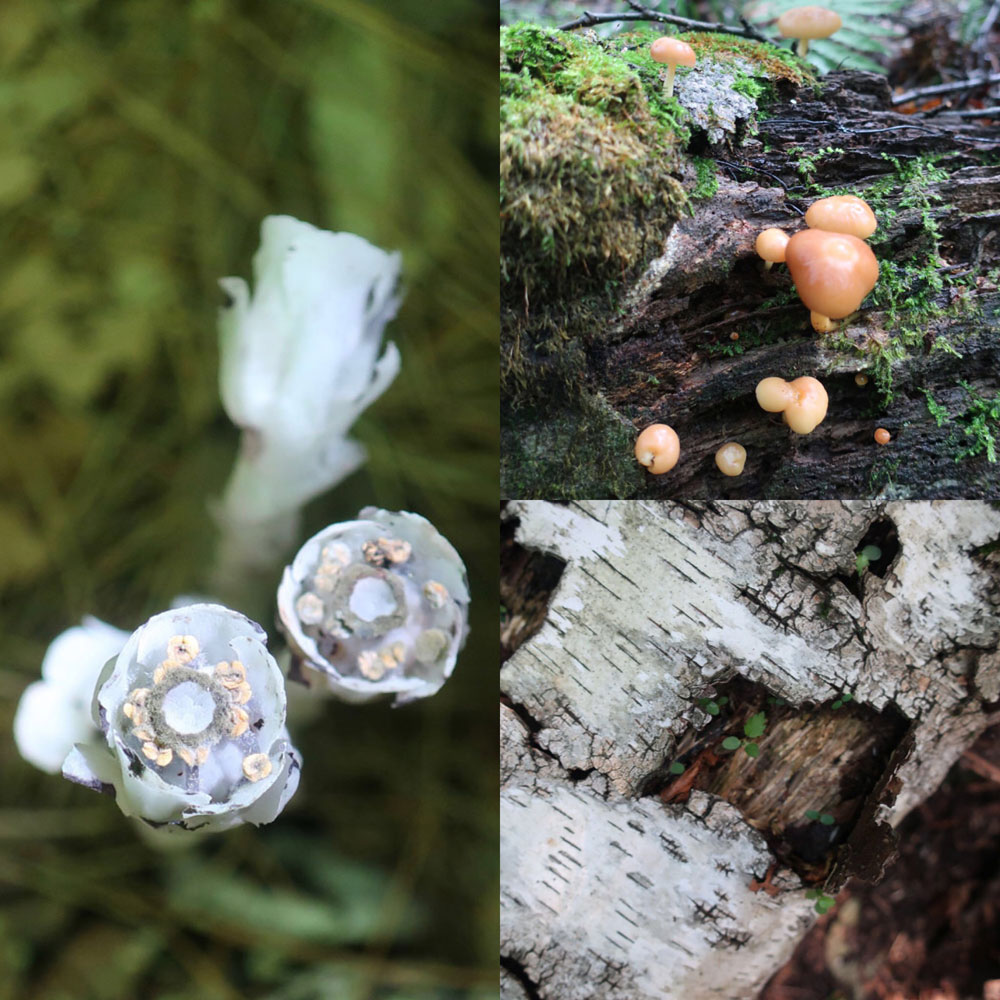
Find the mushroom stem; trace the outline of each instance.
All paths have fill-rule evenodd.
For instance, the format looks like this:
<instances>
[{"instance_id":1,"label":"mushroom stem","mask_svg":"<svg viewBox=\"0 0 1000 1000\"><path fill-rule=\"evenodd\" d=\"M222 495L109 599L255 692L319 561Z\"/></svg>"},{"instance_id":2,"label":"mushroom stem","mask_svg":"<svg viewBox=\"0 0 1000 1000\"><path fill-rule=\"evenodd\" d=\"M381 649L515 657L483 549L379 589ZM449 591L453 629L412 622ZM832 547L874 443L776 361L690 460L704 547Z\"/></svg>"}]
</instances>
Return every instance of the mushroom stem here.
<instances>
[{"instance_id":1,"label":"mushroom stem","mask_svg":"<svg viewBox=\"0 0 1000 1000\"><path fill-rule=\"evenodd\" d=\"M668 64L667 69L667 73L664 86L664 98L672 98L673 94L674 79L676 66L672 64Z\"/></svg>"},{"instance_id":2,"label":"mushroom stem","mask_svg":"<svg viewBox=\"0 0 1000 1000\"><path fill-rule=\"evenodd\" d=\"M826 316L815 311L811 311L810 316L812 328L818 333L825 333L832 332L838 329L839 325Z\"/></svg>"},{"instance_id":3,"label":"mushroom stem","mask_svg":"<svg viewBox=\"0 0 1000 1000\"><path fill-rule=\"evenodd\" d=\"M764 270L770 270L772 267L774 262L769 260L764 260Z\"/></svg>"},{"instance_id":4,"label":"mushroom stem","mask_svg":"<svg viewBox=\"0 0 1000 1000\"><path fill-rule=\"evenodd\" d=\"M797 46L797 53L801 58L805 59L807 54L809 43L809 39L805 38L799 38Z\"/></svg>"}]
</instances>

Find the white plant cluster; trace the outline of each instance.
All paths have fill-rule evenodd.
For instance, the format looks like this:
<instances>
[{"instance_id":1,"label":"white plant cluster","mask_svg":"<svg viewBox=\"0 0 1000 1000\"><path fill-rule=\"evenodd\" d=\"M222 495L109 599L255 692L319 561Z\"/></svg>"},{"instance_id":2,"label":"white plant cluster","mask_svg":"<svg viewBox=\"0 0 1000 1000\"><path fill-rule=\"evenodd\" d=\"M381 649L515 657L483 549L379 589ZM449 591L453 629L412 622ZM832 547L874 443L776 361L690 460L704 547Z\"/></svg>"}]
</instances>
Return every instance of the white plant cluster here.
<instances>
[{"instance_id":1,"label":"white plant cluster","mask_svg":"<svg viewBox=\"0 0 1000 1000\"><path fill-rule=\"evenodd\" d=\"M466 634L469 596L465 568L457 552L426 519L415 514L364 508L358 520L330 526L306 542L284 574L278 593L278 609L282 627L299 659L307 682L317 679L344 701L364 701L394 693L397 704L435 694L450 676Z\"/></svg>"},{"instance_id":2,"label":"white plant cluster","mask_svg":"<svg viewBox=\"0 0 1000 1000\"><path fill-rule=\"evenodd\" d=\"M114 795L123 812L167 833L222 830L244 823L261 824L273 821L297 789L301 762L286 729L286 683L261 627L236 611L206 601L157 614L131 635L91 617L55 638L43 661L41 679L26 688L15 716L14 736L22 756L40 769ZM382 251L354 234L326 232L284 215L265 218L254 264L255 292L237 277L220 282L230 300L220 319L221 349L220 390L226 412L243 431L239 457L216 517L221 530L220 578L269 566L294 537L302 505L340 481L364 460L364 451L346 435L359 414L387 388L401 367L395 344L382 348L383 329L398 307L399 255ZM435 694L451 674L466 634L469 596L464 565L454 548L420 515L368 507L355 520L330 526L306 542L286 571L278 595L282 625L294 657L295 677L353 703L394 695L397 704Z\"/></svg>"}]
</instances>

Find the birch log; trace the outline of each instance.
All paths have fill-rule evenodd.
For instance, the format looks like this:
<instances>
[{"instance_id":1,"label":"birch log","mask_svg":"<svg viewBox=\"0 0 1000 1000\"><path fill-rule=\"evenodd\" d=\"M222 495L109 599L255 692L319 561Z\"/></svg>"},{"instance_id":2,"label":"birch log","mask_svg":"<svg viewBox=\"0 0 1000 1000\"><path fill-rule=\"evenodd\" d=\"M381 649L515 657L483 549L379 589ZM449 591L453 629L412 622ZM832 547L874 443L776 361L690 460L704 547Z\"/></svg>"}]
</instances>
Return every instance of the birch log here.
<instances>
[{"instance_id":1,"label":"birch log","mask_svg":"<svg viewBox=\"0 0 1000 1000\"><path fill-rule=\"evenodd\" d=\"M871 797L868 820L893 826L935 789L954 761L985 727L1000 693L1000 592L990 545L1000 539L1000 512L978 500L905 503L856 501L671 503L603 501L559 505L525 500L507 505L520 545L555 556L566 564L541 629L516 650L502 670L501 743L502 953L507 994L549 1000L753 997L816 917L798 875L779 867L768 892L754 891L775 862L765 841L736 806L709 792L695 790L683 805L640 796L644 783L670 760L682 735L709 722L696 698L739 675L805 711L850 690L859 704L901 715L912 750L893 759L895 799ZM894 524L900 548L883 575L857 573L856 552L874 521Z\"/></svg>"}]
</instances>

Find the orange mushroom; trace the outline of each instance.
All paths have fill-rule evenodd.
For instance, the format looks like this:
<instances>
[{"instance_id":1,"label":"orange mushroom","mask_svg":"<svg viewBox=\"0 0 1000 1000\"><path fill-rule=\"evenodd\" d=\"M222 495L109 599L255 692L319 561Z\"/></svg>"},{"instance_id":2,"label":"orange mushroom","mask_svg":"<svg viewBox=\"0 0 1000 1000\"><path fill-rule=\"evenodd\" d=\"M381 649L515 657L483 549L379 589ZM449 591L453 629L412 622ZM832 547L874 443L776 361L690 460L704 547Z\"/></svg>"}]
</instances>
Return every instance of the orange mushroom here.
<instances>
[{"instance_id":1,"label":"orange mushroom","mask_svg":"<svg viewBox=\"0 0 1000 1000\"><path fill-rule=\"evenodd\" d=\"M878 428L874 433L874 439L878 445L886 445L891 439L891 434L886 428Z\"/></svg>"},{"instance_id":2,"label":"orange mushroom","mask_svg":"<svg viewBox=\"0 0 1000 1000\"><path fill-rule=\"evenodd\" d=\"M639 435L635 444L635 456L639 463L647 468L654 476L669 472L678 462L680 451L679 439L676 433L670 426L663 424L653 424L645 428Z\"/></svg>"},{"instance_id":3,"label":"orange mushroom","mask_svg":"<svg viewBox=\"0 0 1000 1000\"><path fill-rule=\"evenodd\" d=\"M840 16L829 9L817 6L804 6L786 11L778 18L777 27L782 37L798 39L797 53L800 57L805 58L808 50L808 44L810 40L827 38L840 29L842 22Z\"/></svg>"},{"instance_id":4,"label":"orange mushroom","mask_svg":"<svg viewBox=\"0 0 1000 1000\"><path fill-rule=\"evenodd\" d=\"M861 198L851 195L826 197L813 203L806 212L805 221L808 227L825 231L848 234L865 240L874 233L877 227L877 220L870 206Z\"/></svg>"},{"instance_id":5,"label":"orange mushroom","mask_svg":"<svg viewBox=\"0 0 1000 1000\"><path fill-rule=\"evenodd\" d=\"M775 262L785 262L786 248L789 241L789 236L781 230L776 228L770 228L761 232L757 237L755 243L755 249L757 253L765 262L765 269L770 269Z\"/></svg>"},{"instance_id":6,"label":"orange mushroom","mask_svg":"<svg viewBox=\"0 0 1000 1000\"><path fill-rule=\"evenodd\" d=\"M719 448L715 455L715 462L720 471L726 476L733 477L741 475L743 471L746 459L746 449L737 442L728 442Z\"/></svg>"},{"instance_id":7,"label":"orange mushroom","mask_svg":"<svg viewBox=\"0 0 1000 1000\"><path fill-rule=\"evenodd\" d=\"M674 75L677 65L692 67L696 64L696 56L694 50L690 45L670 36L664 36L657 39L651 44L650 53L654 61L667 65L667 73L664 88L664 97L669 98L673 96Z\"/></svg>"},{"instance_id":8,"label":"orange mushroom","mask_svg":"<svg viewBox=\"0 0 1000 1000\"><path fill-rule=\"evenodd\" d=\"M776 377L764 378L756 388L757 399L762 408L770 412L782 412L784 421L797 434L809 434L825 418L828 406L828 396L824 387L818 380L810 376L803 376L789 382Z\"/></svg>"},{"instance_id":9,"label":"orange mushroom","mask_svg":"<svg viewBox=\"0 0 1000 1000\"><path fill-rule=\"evenodd\" d=\"M878 263L872 251L864 241L848 234L829 232L817 229L808 229L792 235L786 249L786 262L800 298L810 311L832 319L845 318L857 310L863 300L876 284L879 273Z\"/></svg>"}]
</instances>

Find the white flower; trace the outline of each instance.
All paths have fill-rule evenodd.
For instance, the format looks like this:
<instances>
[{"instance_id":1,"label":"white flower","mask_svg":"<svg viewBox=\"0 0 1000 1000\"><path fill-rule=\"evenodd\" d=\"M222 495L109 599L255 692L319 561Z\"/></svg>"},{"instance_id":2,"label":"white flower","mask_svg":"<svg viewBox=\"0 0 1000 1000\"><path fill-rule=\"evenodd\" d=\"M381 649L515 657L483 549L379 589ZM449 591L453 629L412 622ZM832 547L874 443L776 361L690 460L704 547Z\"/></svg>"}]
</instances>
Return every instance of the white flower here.
<instances>
[{"instance_id":1,"label":"white flower","mask_svg":"<svg viewBox=\"0 0 1000 1000\"><path fill-rule=\"evenodd\" d=\"M400 368L399 350L391 342L380 356L383 327L394 315L399 301L396 292L400 263L399 253L387 253L354 234L328 232L287 216L269 216L262 221L261 244L253 263L255 286L252 298L242 278L223 278L220 284L231 300L220 316L221 352L220 388L223 404L231 419L246 432L242 452L226 494L225 509L235 521L265 521L302 505L348 475L365 458L361 447L346 437L349 429L361 412L389 386Z\"/></svg>"},{"instance_id":2,"label":"white flower","mask_svg":"<svg viewBox=\"0 0 1000 1000\"><path fill-rule=\"evenodd\" d=\"M465 568L457 552L425 518L408 512L395 513L370 507L362 510L357 520L329 526L305 543L284 573L278 592L279 617L294 653L302 662L288 676L308 682L317 673L336 696L346 701L364 701L387 694L396 694L396 704L435 694L450 675L467 632L468 590Z\"/></svg>"},{"instance_id":3,"label":"white flower","mask_svg":"<svg viewBox=\"0 0 1000 1000\"><path fill-rule=\"evenodd\" d=\"M97 790L113 790L122 812L168 830L224 829L243 822L268 823L277 816L298 785L300 762L285 729L285 694L282 673L266 648L264 630L243 616L218 605L198 604L157 614L130 636L116 659L107 664L98 679L94 702L95 720L104 735L99 743L78 743L63 764L63 776Z\"/></svg>"},{"instance_id":4,"label":"white flower","mask_svg":"<svg viewBox=\"0 0 1000 1000\"><path fill-rule=\"evenodd\" d=\"M82 743L100 735L92 719L91 705L97 678L106 662L120 651L129 634L92 617L86 617L82 624L64 631L50 644L42 663L42 680L30 684L22 695L13 723L15 741L22 756L35 766L49 773L59 773L66 757L77 743Z\"/></svg>"}]
</instances>

